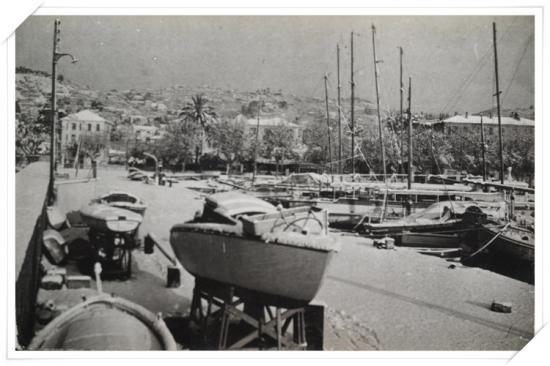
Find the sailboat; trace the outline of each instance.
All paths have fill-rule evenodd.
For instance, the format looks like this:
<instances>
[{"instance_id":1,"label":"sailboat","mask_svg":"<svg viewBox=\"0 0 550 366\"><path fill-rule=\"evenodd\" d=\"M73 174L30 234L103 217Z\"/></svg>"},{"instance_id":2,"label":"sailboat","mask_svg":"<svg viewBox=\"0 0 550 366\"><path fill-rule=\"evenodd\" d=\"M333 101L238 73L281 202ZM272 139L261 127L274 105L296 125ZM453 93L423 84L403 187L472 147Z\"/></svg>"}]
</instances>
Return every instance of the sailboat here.
<instances>
[{"instance_id":1,"label":"sailboat","mask_svg":"<svg viewBox=\"0 0 550 366\"><path fill-rule=\"evenodd\" d=\"M534 237L534 225L528 225L524 227L513 221L513 217L508 216L506 220L493 220L479 227L477 237L476 253L483 252L493 258L499 260L508 260L514 262L534 263L535 248ZM498 70L498 60L496 30L496 23L493 22L493 35L496 93L499 136L500 176L500 183L480 182L485 186L510 191L512 195L517 191L527 192L529 194L534 194L534 190L516 185L504 184L504 170L502 146L502 137L501 114L499 81Z\"/></svg>"}]
</instances>

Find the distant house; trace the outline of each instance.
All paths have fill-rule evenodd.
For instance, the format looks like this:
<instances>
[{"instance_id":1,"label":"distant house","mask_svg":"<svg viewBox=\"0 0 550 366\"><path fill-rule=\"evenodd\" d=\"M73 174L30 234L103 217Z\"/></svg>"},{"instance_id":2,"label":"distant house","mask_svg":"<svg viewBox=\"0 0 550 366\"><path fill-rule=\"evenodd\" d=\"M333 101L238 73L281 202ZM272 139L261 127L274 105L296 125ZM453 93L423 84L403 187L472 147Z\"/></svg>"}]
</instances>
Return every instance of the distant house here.
<instances>
[{"instance_id":1,"label":"distant house","mask_svg":"<svg viewBox=\"0 0 550 366\"><path fill-rule=\"evenodd\" d=\"M89 110L83 110L77 113L71 114L61 119L61 126L62 130L61 135L61 139L62 147L72 143L77 143L81 136L97 134L107 135L108 136L114 124L95 113Z\"/></svg>"},{"instance_id":2,"label":"distant house","mask_svg":"<svg viewBox=\"0 0 550 366\"><path fill-rule=\"evenodd\" d=\"M99 137L99 139L108 143L110 134L114 124L95 113L89 110L83 110L77 113L71 114L61 119L60 123L61 127L61 148L64 165L69 160L74 159L74 156L69 155L67 148L71 146L74 146L80 142L86 137Z\"/></svg>"},{"instance_id":3,"label":"distant house","mask_svg":"<svg viewBox=\"0 0 550 366\"><path fill-rule=\"evenodd\" d=\"M433 127L442 131L447 134L463 134L471 132L480 133L481 120L483 117L484 135L487 140L498 139L498 118L494 116L490 117L488 116L470 115L466 114L464 115L456 115L434 124ZM535 124L534 120L523 118L506 117L502 116L501 118L502 134L503 140L515 139L523 137L530 137L534 136L534 130Z\"/></svg>"},{"instance_id":4,"label":"distant house","mask_svg":"<svg viewBox=\"0 0 550 366\"><path fill-rule=\"evenodd\" d=\"M239 115L235 118L235 122L244 123L245 127L245 135L250 136L255 138L258 127L259 125L258 139L261 141L264 137L265 133L269 130L282 125L292 129L293 133L293 140L297 145L301 145L302 137L302 130L301 126L291 122L289 122L285 119L281 117L272 117L260 116L260 119L256 118L248 118L243 115Z\"/></svg>"},{"instance_id":5,"label":"distant house","mask_svg":"<svg viewBox=\"0 0 550 366\"><path fill-rule=\"evenodd\" d=\"M155 111L161 112L165 112L167 111L167 107L165 104L161 103L151 102L149 108Z\"/></svg>"},{"instance_id":6,"label":"distant house","mask_svg":"<svg viewBox=\"0 0 550 366\"><path fill-rule=\"evenodd\" d=\"M149 122L148 121L147 117L140 115L130 115L129 118L130 123L134 125L145 125Z\"/></svg>"},{"instance_id":7,"label":"distant house","mask_svg":"<svg viewBox=\"0 0 550 366\"><path fill-rule=\"evenodd\" d=\"M146 142L150 142L154 140L158 139L162 137L160 132L158 128L154 126L148 126L134 125L133 128L134 133L136 141Z\"/></svg>"}]
</instances>

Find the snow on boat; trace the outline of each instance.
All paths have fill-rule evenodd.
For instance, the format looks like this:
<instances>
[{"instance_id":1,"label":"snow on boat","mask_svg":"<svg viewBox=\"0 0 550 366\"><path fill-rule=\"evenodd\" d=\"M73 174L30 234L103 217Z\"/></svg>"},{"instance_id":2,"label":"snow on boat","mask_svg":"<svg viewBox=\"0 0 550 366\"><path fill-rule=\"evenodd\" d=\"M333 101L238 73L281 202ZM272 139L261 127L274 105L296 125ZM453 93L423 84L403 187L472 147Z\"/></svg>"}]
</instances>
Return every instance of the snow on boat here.
<instances>
[{"instance_id":1,"label":"snow on boat","mask_svg":"<svg viewBox=\"0 0 550 366\"><path fill-rule=\"evenodd\" d=\"M94 200L94 202L106 204L111 206L129 210L138 213L142 215L145 213L147 206L141 199L134 195L130 193L122 191L112 191Z\"/></svg>"},{"instance_id":2,"label":"snow on boat","mask_svg":"<svg viewBox=\"0 0 550 366\"><path fill-rule=\"evenodd\" d=\"M141 306L127 300L109 295L98 295L79 304L64 312L54 319L34 337L27 350L116 350L177 350L175 340L162 319Z\"/></svg>"},{"instance_id":3,"label":"snow on boat","mask_svg":"<svg viewBox=\"0 0 550 366\"><path fill-rule=\"evenodd\" d=\"M403 219L379 223L365 223L360 225L359 232L372 236L397 235L399 240L402 234L406 232L438 232L443 233L452 231L458 228L462 223L462 214L473 205L477 211L481 212L481 210L476 204L471 202L449 201L434 203L429 207L408 216Z\"/></svg>"},{"instance_id":4,"label":"snow on boat","mask_svg":"<svg viewBox=\"0 0 550 366\"><path fill-rule=\"evenodd\" d=\"M141 215L131 211L99 203L92 203L79 210L83 221L90 227L88 234L94 255L92 263L100 262L104 265L105 273L121 275L128 277L132 274L132 249L138 247L140 242L138 233L139 227L143 219Z\"/></svg>"},{"instance_id":5,"label":"snow on boat","mask_svg":"<svg viewBox=\"0 0 550 366\"><path fill-rule=\"evenodd\" d=\"M123 233L136 231L143 220L142 216L134 212L125 209L119 208L104 204L98 203L92 203L80 209L80 213L83 220L90 228L99 231L106 231L116 233Z\"/></svg>"},{"instance_id":6,"label":"snow on boat","mask_svg":"<svg viewBox=\"0 0 550 366\"><path fill-rule=\"evenodd\" d=\"M309 303L319 290L327 267L333 255L339 249L336 239L327 235L327 211L310 208L299 208L291 210L284 210L254 197L232 192L226 192L207 197L202 215L187 223L176 225L171 229L170 242L176 255L186 270L195 276L229 284L252 292L266 303L281 306L299 306Z\"/></svg>"}]
</instances>

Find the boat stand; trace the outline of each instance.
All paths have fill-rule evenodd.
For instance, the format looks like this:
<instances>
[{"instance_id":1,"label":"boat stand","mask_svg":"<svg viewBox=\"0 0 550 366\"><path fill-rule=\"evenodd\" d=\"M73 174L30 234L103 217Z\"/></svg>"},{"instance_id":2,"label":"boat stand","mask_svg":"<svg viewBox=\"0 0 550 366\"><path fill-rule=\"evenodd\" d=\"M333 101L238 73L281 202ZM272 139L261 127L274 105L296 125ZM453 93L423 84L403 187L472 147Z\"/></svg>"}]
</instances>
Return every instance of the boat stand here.
<instances>
[{"instance_id":1,"label":"boat stand","mask_svg":"<svg viewBox=\"0 0 550 366\"><path fill-rule=\"evenodd\" d=\"M269 348L276 346L277 350L303 350L307 348L305 319L306 307L286 308L272 306L250 298L237 287L209 280L196 278L195 286L191 305L190 320L199 326L204 341L205 343L214 326L220 330L217 336L217 349L222 350L232 350L241 349L253 342L261 349ZM291 324L293 331L289 330ZM229 341L233 342L228 345Z\"/></svg>"}]
</instances>

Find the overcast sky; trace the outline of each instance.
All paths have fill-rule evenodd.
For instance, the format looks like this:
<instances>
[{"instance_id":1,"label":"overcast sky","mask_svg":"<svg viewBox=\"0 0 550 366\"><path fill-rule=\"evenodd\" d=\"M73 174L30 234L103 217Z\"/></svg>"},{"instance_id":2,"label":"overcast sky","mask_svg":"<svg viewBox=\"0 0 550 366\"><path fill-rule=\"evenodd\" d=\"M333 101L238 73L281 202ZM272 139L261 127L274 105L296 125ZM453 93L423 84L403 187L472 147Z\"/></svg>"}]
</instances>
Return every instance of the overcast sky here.
<instances>
[{"instance_id":1,"label":"overcast sky","mask_svg":"<svg viewBox=\"0 0 550 366\"><path fill-rule=\"evenodd\" d=\"M355 79L358 97L374 100L374 80L371 25L376 24L376 57L384 62L379 64L381 99L382 108L399 108L399 45L404 48L404 80L406 85L411 75L413 85L412 102L414 111L473 112L493 107L494 63L492 45L492 21L497 23L500 83L503 94L503 108L532 105L534 101L534 17L457 16L453 17L434 16L416 17L407 16L347 17L260 16L250 17L212 16L197 17L181 16L62 16L61 21L61 36L60 51L73 53L81 61L73 66L66 58L59 62L59 72L67 78L97 89L161 88L177 84L202 85L251 91L266 88L307 96L324 97L323 74L329 73L329 94L336 96L336 43L341 45L341 73L343 96L349 96L350 65L350 32L355 31ZM52 35L54 18L47 16L31 16L16 31L16 65L51 72Z\"/></svg>"}]
</instances>

